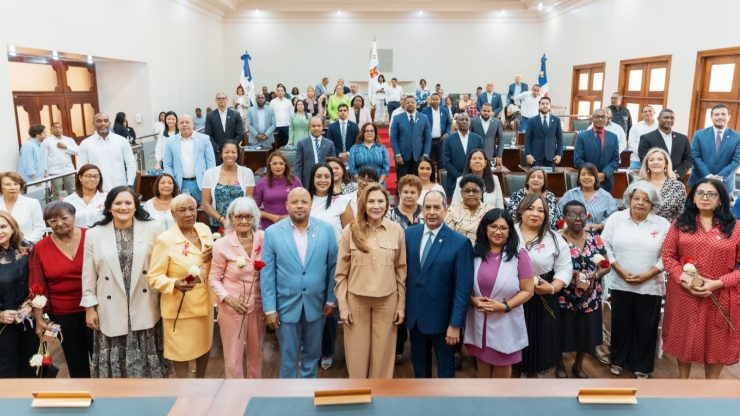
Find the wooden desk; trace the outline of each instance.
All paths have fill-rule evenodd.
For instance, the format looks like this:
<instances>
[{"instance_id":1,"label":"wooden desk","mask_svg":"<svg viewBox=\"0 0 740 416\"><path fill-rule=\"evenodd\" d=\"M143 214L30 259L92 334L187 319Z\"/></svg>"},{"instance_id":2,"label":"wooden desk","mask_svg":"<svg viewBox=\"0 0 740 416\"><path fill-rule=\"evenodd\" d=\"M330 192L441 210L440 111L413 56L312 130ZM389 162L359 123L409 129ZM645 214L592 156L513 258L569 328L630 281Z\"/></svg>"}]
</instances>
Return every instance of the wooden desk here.
<instances>
[{"instance_id":1,"label":"wooden desk","mask_svg":"<svg viewBox=\"0 0 740 416\"><path fill-rule=\"evenodd\" d=\"M623 198L624 193L629 185L629 180L627 172L621 171L616 171L613 173L612 180L613 185L612 187L611 194L614 198L619 199Z\"/></svg>"},{"instance_id":2,"label":"wooden desk","mask_svg":"<svg viewBox=\"0 0 740 416\"><path fill-rule=\"evenodd\" d=\"M630 158L632 153L629 151L625 151L621 153L620 152L620 157L619 168L629 168L630 166Z\"/></svg>"},{"instance_id":3,"label":"wooden desk","mask_svg":"<svg viewBox=\"0 0 740 416\"><path fill-rule=\"evenodd\" d=\"M563 153L559 166L564 167L574 167L574 149L572 148L564 148Z\"/></svg>"},{"instance_id":4,"label":"wooden desk","mask_svg":"<svg viewBox=\"0 0 740 416\"><path fill-rule=\"evenodd\" d=\"M141 196L141 201L142 203L154 197L153 187L154 183L160 175L148 175L146 170L138 170L136 174L135 185L135 192Z\"/></svg>"},{"instance_id":5,"label":"wooden desk","mask_svg":"<svg viewBox=\"0 0 740 416\"><path fill-rule=\"evenodd\" d=\"M261 168L266 167L269 154L274 150L271 148L266 149L259 149L253 150L249 149L242 151L242 158L241 165L250 168L254 173Z\"/></svg>"},{"instance_id":6,"label":"wooden desk","mask_svg":"<svg viewBox=\"0 0 740 416\"><path fill-rule=\"evenodd\" d=\"M505 147L504 150L502 160L503 165L508 169L513 172L520 171L519 165L523 163L521 152L521 148L517 146L515 147Z\"/></svg>"}]
</instances>

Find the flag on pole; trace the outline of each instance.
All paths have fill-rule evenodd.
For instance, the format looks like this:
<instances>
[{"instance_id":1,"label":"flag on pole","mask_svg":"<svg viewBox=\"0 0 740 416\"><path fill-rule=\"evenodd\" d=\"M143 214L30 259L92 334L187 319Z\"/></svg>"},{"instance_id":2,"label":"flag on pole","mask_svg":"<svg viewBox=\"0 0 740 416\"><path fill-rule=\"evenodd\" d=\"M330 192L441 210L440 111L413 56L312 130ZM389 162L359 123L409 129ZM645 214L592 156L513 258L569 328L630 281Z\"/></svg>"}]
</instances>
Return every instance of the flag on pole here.
<instances>
[{"instance_id":1,"label":"flag on pole","mask_svg":"<svg viewBox=\"0 0 740 416\"><path fill-rule=\"evenodd\" d=\"M255 94L255 90L251 72L249 64L251 57L247 51L241 56L242 63L242 67L240 77L240 85L244 88L246 97L249 97L250 105L256 105Z\"/></svg>"},{"instance_id":2,"label":"flag on pole","mask_svg":"<svg viewBox=\"0 0 740 416\"><path fill-rule=\"evenodd\" d=\"M540 90L543 96L548 96L548 81L547 77L546 64L547 58L544 53L541 58L541 65L538 77L538 83L540 86Z\"/></svg>"},{"instance_id":3,"label":"flag on pole","mask_svg":"<svg viewBox=\"0 0 740 416\"><path fill-rule=\"evenodd\" d=\"M369 70L368 93L372 103L374 106L375 86L377 83L377 79L380 73L378 63L378 58L375 37L372 42L372 47L370 59Z\"/></svg>"}]
</instances>

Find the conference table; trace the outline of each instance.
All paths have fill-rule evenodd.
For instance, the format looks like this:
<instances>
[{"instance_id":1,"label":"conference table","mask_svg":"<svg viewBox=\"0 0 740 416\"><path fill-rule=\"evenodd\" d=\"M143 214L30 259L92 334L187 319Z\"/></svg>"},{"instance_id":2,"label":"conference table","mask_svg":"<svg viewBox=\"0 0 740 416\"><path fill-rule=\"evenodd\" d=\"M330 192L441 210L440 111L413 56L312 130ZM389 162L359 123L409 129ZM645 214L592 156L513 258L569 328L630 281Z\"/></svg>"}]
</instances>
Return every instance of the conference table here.
<instances>
[{"instance_id":1,"label":"conference table","mask_svg":"<svg viewBox=\"0 0 740 416\"><path fill-rule=\"evenodd\" d=\"M290 380L266 379L257 380L189 379L142 380L126 379L15 379L0 381L0 404L4 414L83 414L113 416L120 414L152 415L159 414L182 415L257 415L261 416L284 415L402 415L407 416L517 414L549 416L576 415L638 415L668 414L672 416L695 415L740 415L740 380L596 379L409 379L375 380L340 379ZM71 390L89 390L95 399L90 408L55 413L52 409L35 409L30 407L32 391L67 391ZM580 388L636 388L638 403L630 405L609 405L579 404L576 398ZM313 407L313 393L317 390L334 390L349 388L371 388L373 397L372 403L366 404Z\"/></svg>"}]
</instances>

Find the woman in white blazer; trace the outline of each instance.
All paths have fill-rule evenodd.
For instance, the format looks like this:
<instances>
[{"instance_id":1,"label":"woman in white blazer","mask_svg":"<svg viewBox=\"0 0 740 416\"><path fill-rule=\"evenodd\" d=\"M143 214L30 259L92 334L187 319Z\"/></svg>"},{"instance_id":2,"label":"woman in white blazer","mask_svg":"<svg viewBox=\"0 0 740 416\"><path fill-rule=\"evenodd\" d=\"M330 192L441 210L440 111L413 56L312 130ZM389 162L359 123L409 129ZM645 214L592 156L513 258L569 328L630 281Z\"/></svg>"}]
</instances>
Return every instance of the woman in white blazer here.
<instances>
[{"instance_id":1,"label":"woman in white blazer","mask_svg":"<svg viewBox=\"0 0 740 416\"><path fill-rule=\"evenodd\" d=\"M514 223L504 210L496 208L491 210L483 216L478 228L475 246L474 279L474 286L465 326L464 341L467 351L477 359L478 378L510 378L513 364L521 361L521 350L529 344L522 305L532 297L534 288L534 275L527 251L519 246L519 239L514 229Z\"/></svg>"},{"instance_id":2,"label":"woman in white blazer","mask_svg":"<svg viewBox=\"0 0 740 416\"><path fill-rule=\"evenodd\" d=\"M10 213L16 221L23 235L25 240L31 243L35 243L43 238L46 227L43 217L41 207L38 200L20 194L26 183L18 173L10 171L0 173L0 210Z\"/></svg>"},{"instance_id":3,"label":"woman in white blazer","mask_svg":"<svg viewBox=\"0 0 740 416\"><path fill-rule=\"evenodd\" d=\"M159 294L148 285L147 272L153 240L164 230L160 222L150 220L148 213L138 204L134 192L126 186L119 186L110 190L105 201L104 218L86 233L85 252L82 275L82 297L80 305L86 308L86 321L88 326L96 332L91 363L91 376L95 378L167 378L170 372L163 358L162 329L160 321Z\"/></svg>"}]
</instances>

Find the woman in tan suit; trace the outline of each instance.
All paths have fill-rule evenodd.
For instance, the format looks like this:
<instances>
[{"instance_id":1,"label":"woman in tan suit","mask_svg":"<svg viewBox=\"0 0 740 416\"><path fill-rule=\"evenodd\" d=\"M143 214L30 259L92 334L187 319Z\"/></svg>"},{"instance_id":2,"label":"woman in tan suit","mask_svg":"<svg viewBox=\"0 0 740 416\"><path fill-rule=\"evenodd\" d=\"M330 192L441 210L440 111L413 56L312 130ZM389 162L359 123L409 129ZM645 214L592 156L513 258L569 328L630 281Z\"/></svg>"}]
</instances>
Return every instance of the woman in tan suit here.
<instances>
[{"instance_id":1,"label":"woman in tan suit","mask_svg":"<svg viewBox=\"0 0 740 416\"><path fill-rule=\"evenodd\" d=\"M213 241L209 226L197 222L197 201L188 194L180 194L171 201L171 209L176 224L158 236L153 247L148 278L150 285L161 293L161 312L164 331L164 357L174 362L175 372L178 378L189 378L189 361L196 360L196 378L205 377L212 342L213 326L213 307L215 299L210 290L207 281L210 265Z\"/></svg>"},{"instance_id":2,"label":"woman in tan suit","mask_svg":"<svg viewBox=\"0 0 740 416\"><path fill-rule=\"evenodd\" d=\"M344 341L347 366L350 378L393 378L397 326L403 322L405 307L406 257L404 234L400 226L385 216L389 208L389 196L380 184L369 185L361 194L358 203L358 216L341 234L335 277L336 283L335 290L341 318L344 323Z\"/></svg>"},{"instance_id":3,"label":"woman in tan suit","mask_svg":"<svg viewBox=\"0 0 740 416\"><path fill-rule=\"evenodd\" d=\"M163 357L162 328L160 323L159 296L149 285L146 278L153 241L162 230L160 222L150 221L148 213L138 204L134 192L126 186L114 187L107 195L103 212L104 218L86 233L84 258L82 274L82 295L80 306L85 307L87 326L96 331L91 364L91 378L164 378L169 376L169 370Z\"/></svg>"}]
</instances>

